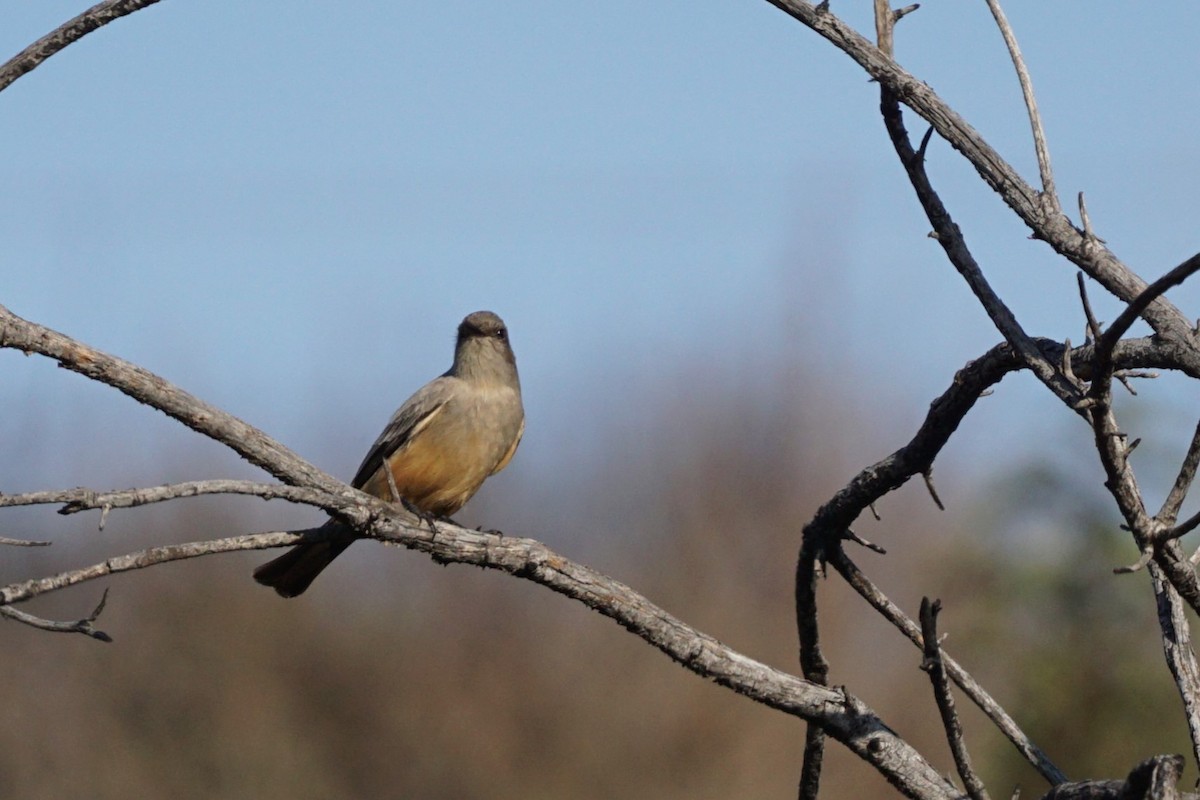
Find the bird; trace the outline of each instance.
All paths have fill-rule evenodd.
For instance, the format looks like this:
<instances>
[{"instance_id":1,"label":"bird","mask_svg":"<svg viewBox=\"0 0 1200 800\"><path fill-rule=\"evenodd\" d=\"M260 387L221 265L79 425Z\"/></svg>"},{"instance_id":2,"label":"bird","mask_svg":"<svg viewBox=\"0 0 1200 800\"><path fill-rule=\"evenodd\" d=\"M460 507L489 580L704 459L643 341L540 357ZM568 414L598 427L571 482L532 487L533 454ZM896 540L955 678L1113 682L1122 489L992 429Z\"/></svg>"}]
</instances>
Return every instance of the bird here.
<instances>
[{"instance_id":1,"label":"bird","mask_svg":"<svg viewBox=\"0 0 1200 800\"><path fill-rule=\"evenodd\" d=\"M505 468L513 458L524 432L525 420L516 362L504 321L492 311L477 311L466 316L458 327L452 367L415 392L396 411L365 456L350 485L376 497L404 505L425 519L446 518L460 510L488 478ZM347 524L332 518L321 529L328 535L317 541L302 542L283 555L259 566L252 574L257 582L272 588L282 597L294 597L303 593L320 573L359 536Z\"/></svg>"}]
</instances>

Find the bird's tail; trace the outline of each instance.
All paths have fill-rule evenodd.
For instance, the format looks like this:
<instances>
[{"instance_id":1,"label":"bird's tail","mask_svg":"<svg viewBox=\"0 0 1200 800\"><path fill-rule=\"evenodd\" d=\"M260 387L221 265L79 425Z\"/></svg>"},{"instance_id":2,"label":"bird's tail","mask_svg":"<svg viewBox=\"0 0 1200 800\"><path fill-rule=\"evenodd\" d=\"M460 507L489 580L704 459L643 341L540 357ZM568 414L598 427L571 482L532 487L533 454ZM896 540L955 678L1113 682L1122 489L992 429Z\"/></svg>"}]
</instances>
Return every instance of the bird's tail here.
<instances>
[{"instance_id":1,"label":"bird's tail","mask_svg":"<svg viewBox=\"0 0 1200 800\"><path fill-rule=\"evenodd\" d=\"M253 577L260 584L271 587L282 597L289 598L302 594L320 573L357 538L349 528L334 520L329 520L321 530L328 530L328 538L299 544L281 556L263 564L254 570Z\"/></svg>"}]
</instances>

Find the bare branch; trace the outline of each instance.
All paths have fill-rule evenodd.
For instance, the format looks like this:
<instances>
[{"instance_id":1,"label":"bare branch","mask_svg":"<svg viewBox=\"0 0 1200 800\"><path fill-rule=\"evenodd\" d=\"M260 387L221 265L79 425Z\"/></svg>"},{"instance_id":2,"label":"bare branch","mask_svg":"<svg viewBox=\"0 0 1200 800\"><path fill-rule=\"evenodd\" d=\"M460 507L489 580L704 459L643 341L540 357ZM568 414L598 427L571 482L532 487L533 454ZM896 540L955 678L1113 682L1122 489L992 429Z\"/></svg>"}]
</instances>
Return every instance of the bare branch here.
<instances>
[{"instance_id":1,"label":"bare branch","mask_svg":"<svg viewBox=\"0 0 1200 800\"><path fill-rule=\"evenodd\" d=\"M149 567L165 563L220 553L270 548L294 544L304 539L306 531L294 532L275 532L244 535L215 540L193 542L154 547L107 559L100 563L42 578L9 584L0 588L0 604L9 605L25 601L37 596L110 575Z\"/></svg>"},{"instance_id":2,"label":"bare branch","mask_svg":"<svg viewBox=\"0 0 1200 800\"><path fill-rule=\"evenodd\" d=\"M876 30L876 43L882 52L890 55L894 54L893 33L894 26L897 19L894 15L890 5L890 0L874 0L874 15Z\"/></svg>"},{"instance_id":3,"label":"bare branch","mask_svg":"<svg viewBox=\"0 0 1200 800\"><path fill-rule=\"evenodd\" d=\"M1200 252L1177 266L1152 283L1129 303L1096 344L1099 366L1103 368L1117 342L1140 316L1143 316L1148 308L1169 289L1180 284L1200 269ZM1185 341L1192 341L1190 334Z\"/></svg>"},{"instance_id":4,"label":"bare branch","mask_svg":"<svg viewBox=\"0 0 1200 800\"><path fill-rule=\"evenodd\" d=\"M103 610L106 603L108 593L106 588L98 605L88 617L73 621L56 621L44 619L15 608L8 606L0 606L0 616L20 622L45 631L71 633L80 633L106 643L112 642L112 638L106 633L95 628L93 624Z\"/></svg>"},{"instance_id":5,"label":"bare branch","mask_svg":"<svg viewBox=\"0 0 1200 800\"><path fill-rule=\"evenodd\" d=\"M1152 563L1150 567L1164 654L1180 695L1191 738L1194 758L1200 763L1200 668L1191 644L1189 624L1180 597L1157 564Z\"/></svg>"},{"instance_id":6,"label":"bare branch","mask_svg":"<svg viewBox=\"0 0 1200 800\"><path fill-rule=\"evenodd\" d=\"M908 443L883 459L863 469L817 511L804 529L805 543L813 542L822 547L837 547L858 516L871 504L929 468L974 404L1008 373L1024 368L1024 364L1007 343L994 347L959 370L944 393L933 400L921 426ZM1200 379L1200 373L1193 372L1189 362L1177 360L1179 350L1156 337L1119 341L1113 354L1113 365L1120 367L1175 369ZM1086 381L1093 374L1095 346L1083 346L1073 350L1073 370ZM1047 339L1035 339L1034 343L1048 360L1062 360L1062 345Z\"/></svg>"},{"instance_id":7,"label":"bare branch","mask_svg":"<svg viewBox=\"0 0 1200 800\"><path fill-rule=\"evenodd\" d=\"M1187 451L1170 492L1156 515L1156 519L1163 524L1169 526L1174 525L1189 490L1194 480L1197 469L1200 464L1200 422L1198 422ZM1172 539L1184 534L1182 533L1171 532ZM1196 527L1194 522L1187 530Z\"/></svg>"},{"instance_id":8,"label":"bare branch","mask_svg":"<svg viewBox=\"0 0 1200 800\"><path fill-rule=\"evenodd\" d=\"M1028 737L1011 717L956 661L942 650L942 660L947 674L1013 744L1021 755L1050 783L1055 785L1066 782L1066 777ZM924 642L920 628L874 585L841 549L827 553L829 562L856 592L878 611L918 648L923 648Z\"/></svg>"},{"instance_id":9,"label":"bare branch","mask_svg":"<svg viewBox=\"0 0 1200 800\"><path fill-rule=\"evenodd\" d=\"M1154 550L1153 546L1147 543L1141 547L1140 555L1137 561L1129 565L1117 567L1113 569L1114 574L1129 574L1137 572L1143 569L1150 563L1154 556Z\"/></svg>"},{"instance_id":10,"label":"bare branch","mask_svg":"<svg viewBox=\"0 0 1200 800\"><path fill-rule=\"evenodd\" d=\"M1146 288L1146 283L1096 239L1089 239L1061 213L1047 213L1036 191L956 112L926 84L903 69L891 58L830 11L821 11L802 0L767 0L772 4L825 38L859 64L869 76L894 93L898 100L915 111L972 164L986 182L1032 230L1035 236L1043 240L1121 300L1129 302ZM1146 318L1157 333L1173 335L1184 350L1178 355L1193 370L1200 368L1200 351L1186 344L1193 324L1165 298L1158 297L1148 306Z\"/></svg>"},{"instance_id":11,"label":"bare branch","mask_svg":"<svg viewBox=\"0 0 1200 800\"><path fill-rule=\"evenodd\" d=\"M919 616L921 624L924 658L920 668L929 675L947 738L958 773L968 793L973 800L988 800L988 794L983 784L973 770L947 677L937 634L936 620L941 608L941 601L932 601L923 596Z\"/></svg>"},{"instance_id":12,"label":"bare branch","mask_svg":"<svg viewBox=\"0 0 1200 800\"><path fill-rule=\"evenodd\" d=\"M164 379L134 364L102 352L46 327L24 320L0 305L0 346L50 357L66 368L115 388L136 400L164 412L190 428L229 447L247 460L288 484L303 485L335 493L346 491L346 485L315 467L256 428L173 385Z\"/></svg>"},{"instance_id":13,"label":"bare branch","mask_svg":"<svg viewBox=\"0 0 1200 800\"><path fill-rule=\"evenodd\" d=\"M51 490L8 495L0 494L0 508L6 507L65 503L58 513L65 515L96 509L130 508L182 498L216 494L233 494L254 496L264 499L283 499L291 502L327 508L332 499L329 492L300 487L240 480L215 479L120 490L98 491L82 487L70 489Z\"/></svg>"},{"instance_id":14,"label":"bare branch","mask_svg":"<svg viewBox=\"0 0 1200 800\"><path fill-rule=\"evenodd\" d=\"M921 473L927 490L938 509L945 512L945 507L938 494L932 478L932 466Z\"/></svg>"},{"instance_id":15,"label":"bare branch","mask_svg":"<svg viewBox=\"0 0 1200 800\"><path fill-rule=\"evenodd\" d=\"M1080 270L1076 274L1078 289L1087 324L1087 330L1088 336L1092 342L1097 341L1102 334L1099 323L1094 314L1087 293L1084 275Z\"/></svg>"},{"instance_id":16,"label":"bare branch","mask_svg":"<svg viewBox=\"0 0 1200 800\"><path fill-rule=\"evenodd\" d=\"M1078 206L1080 217L1085 239L1085 246L1092 241L1097 241L1104 244L1104 240L1095 235L1087 209L1085 199L1084 192L1080 191L1078 194Z\"/></svg>"},{"instance_id":17,"label":"bare branch","mask_svg":"<svg viewBox=\"0 0 1200 800\"><path fill-rule=\"evenodd\" d=\"M939 242L951 263L964 279L998 330L1022 357L1036 377L1069 407L1082 414L1079 404L1084 395L1045 357L1024 330L1012 312L990 285L966 243L964 236L932 186L924 165L924 141L920 151L914 150L903 121L897 96L890 88L882 87L880 109L889 136ZM887 28L877 17L877 28Z\"/></svg>"},{"instance_id":18,"label":"bare branch","mask_svg":"<svg viewBox=\"0 0 1200 800\"><path fill-rule=\"evenodd\" d=\"M20 318L0 306L0 346L51 356L68 368L109 385L180 420L189 427L224 444L286 482L328 493L319 503L363 533L425 552L437 561L473 564L526 578L575 599L613 619L690 669L757 701L819 723L823 730L874 766L909 797L955 797L954 788L856 698L779 672L746 658L662 611L621 583L569 561L534 540L489 535L443 524L432 533L405 511L349 489L254 428L180 390L154 374ZM210 541L154 547L61 574L0 587L0 604L10 604L92 579L166 562L212 554L293 544L318 532L253 534Z\"/></svg>"},{"instance_id":19,"label":"bare branch","mask_svg":"<svg viewBox=\"0 0 1200 800\"><path fill-rule=\"evenodd\" d=\"M444 522L434 534L421 524L409 524L402 512L378 503L378 516L357 519L371 537L418 550L441 562L467 564L501 571L539 584L578 601L625 627L688 669L763 704L819 724L824 731L878 769L909 797L954 799L954 787L856 697L793 676L746 657L664 611L626 585L585 566L572 562L535 540L477 532ZM0 601L9 604L104 576L163 563L213 554L283 546L318 537L322 528L298 532L273 532L150 548L54 576L0 587Z\"/></svg>"},{"instance_id":20,"label":"bare branch","mask_svg":"<svg viewBox=\"0 0 1200 800\"><path fill-rule=\"evenodd\" d=\"M1076 782L1057 786L1043 796L1041 800L1198 800L1195 793L1179 793L1176 787L1182 775L1184 760L1180 755L1159 755L1143 761L1133 769L1125 780L1093 780Z\"/></svg>"},{"instance_id":21,"label":"bare branch","mask_svg":"<svg viewBox=\"0 0 1200 800\"><path fill-rule=\"evenodd\" d=\"M1200 613L1200 581L1190 560L1184 556L1179 541L1167 540L1159 543L1154 550L1154 563L1161 569L1172 586L1179 595L1195 612Z\"/></svg>"},{"instance_id":22,"label":"bare branch","mask_svg":"<svg viewBox=\"0 0 1200 800\"><path fill-rule=\"evenodd\" d=\"M875 553L883 555L887 553L886 549L881 546L863 538L852 529L848 529L845 533L845 539L853 542Z\"/></svg>"},{"instance_id":23,"label":"bare branch","mask_svg":"<svg viewBox=\"0 0 1200 800\"><path fill-rule=\"evenodd\" d=\"M28 540L16 539L0 536L0 545L8 546L27 547L37 547L48 546L52 543L48 541Z\"/></svg>"},{"instance_id":24,"label":"bare branch","mask_svg":"<svg viewBox=\"0 0 1200 800\"><path fill-rule=\"evenodd\" d=\"M1031 127L1043 190L1042 197L1049 206L1050 213L1061 214L1061 208L1056 192L1048 147L1030 76L1012 29L997 0L986 1L1005 41L1018 76Z\"/></svg>"},{"instance_id":25,"label":"bare branch","mask_svg":"<svg viewBox=\"0 0 1200 800\"><path fill-rule=\"evenodd\" d=\"M803 675L806 679L820 685L827 685L828 663L820 649L818 610L816 596L816 585L819 575L815 552L802 552L797 564L795 582L795 602L800 648L800 662ZM799 800L816 800L819 794L820 780L823 764L825 733L821 726L809 721L806 727L805 744L798 795Z\"/></svg>"},{"instance_id":26,"label":"bare branch","mask_svg":"<svg viewBox=\"0 0 1200 800\"><path fill-rule=\"evenodd\" d=\"M1177 539L1182 537L1196 529L1200 524L1200 512L1197 512L1182 523L1172 529L1164 535L1164 539L1171 540Z\"/></svg>"},{"instance_id":27,"label":"bare branch","mask_svg":"<svg viewBox=\"0 0 1200 800\"><path fill-rule=\"evenodd\" d=\"M154 4L159 0L105 0L65 23L29 46L0 66L0 92L19 78L31 71L53 55L89 33L119 18Z\"/></svg>"},{"instance_id":28,"label":"bare branch","mask_svg":"<svg viewBox=\"0 0 1200 800\"><path fill-rule=\"evenodd\" d=\"M1169 524L1148 515L1134 472L1127 461L1131 449L1124 446L1124 434L1119 430L1112 408L1111 385L1113 371L1112 354L1116 344L1133 323L1156 298L1200 269L1200 253L1165 274L1133 300L1096 342L1094 370L1088 395L1092 402L1090 413L1096 448L1106 475L1105 485L1114 499L1128 527L1144 555L1147 547L1170 535ZM1176 581L1181 575L1176 569L1166 569L1178 591L1187 598L1188 592Z\"/></svg>"}]
</instances>

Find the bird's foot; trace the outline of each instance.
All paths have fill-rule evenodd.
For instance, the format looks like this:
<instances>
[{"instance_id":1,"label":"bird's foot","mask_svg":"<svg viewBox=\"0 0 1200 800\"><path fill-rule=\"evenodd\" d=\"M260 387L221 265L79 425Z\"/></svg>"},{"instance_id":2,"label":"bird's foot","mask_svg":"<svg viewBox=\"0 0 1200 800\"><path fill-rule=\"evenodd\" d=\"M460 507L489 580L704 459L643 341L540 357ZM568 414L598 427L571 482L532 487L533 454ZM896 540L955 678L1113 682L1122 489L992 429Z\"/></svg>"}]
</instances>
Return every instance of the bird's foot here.
<instances>
[{"instance_id":1,"label":"bird's foot","mask_svg":"<svg viewBox=\"0 0 1200 800\"><path fill-rule=\"evenodd\" d=\"M404 508L418 518L422 522L426 524L433 533L437 534L435 523L439 518L432 514L421 509L406 498L401 498L401 502Z\"/></svg>"}]
</instances>

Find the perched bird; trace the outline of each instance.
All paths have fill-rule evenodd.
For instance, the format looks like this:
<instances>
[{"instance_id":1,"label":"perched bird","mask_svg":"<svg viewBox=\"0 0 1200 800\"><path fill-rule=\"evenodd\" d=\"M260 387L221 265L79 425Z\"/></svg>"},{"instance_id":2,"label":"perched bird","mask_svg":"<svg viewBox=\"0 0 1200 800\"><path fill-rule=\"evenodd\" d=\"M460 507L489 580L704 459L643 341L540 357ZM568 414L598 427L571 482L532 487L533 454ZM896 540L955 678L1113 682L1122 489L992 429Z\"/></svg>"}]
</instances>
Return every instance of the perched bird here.
<instances>
[{"instance_id":1,"label":"perched bird","mask_svg":"<svg viewBox=\"0 0 1200 800\"><path fill-rule=\"evenodd\" d=\"M350 485L387 501L400 500L422 514L440 518L455 513L475 494L486 478L502 470L511 460L524 433L524 415L517 369L506 326L499 316L487 310L469 314L459 325L453 363L448 371L425 385L400 406L368 452ZM325 524L331 535L323 540L298 544L285 554L255 569L254 579L286 598L304 593L316 576L358 537L351 528L333 518ZM393 496L393 484L400 498Z\"/></svg>"}]
</instances>

